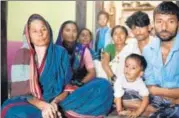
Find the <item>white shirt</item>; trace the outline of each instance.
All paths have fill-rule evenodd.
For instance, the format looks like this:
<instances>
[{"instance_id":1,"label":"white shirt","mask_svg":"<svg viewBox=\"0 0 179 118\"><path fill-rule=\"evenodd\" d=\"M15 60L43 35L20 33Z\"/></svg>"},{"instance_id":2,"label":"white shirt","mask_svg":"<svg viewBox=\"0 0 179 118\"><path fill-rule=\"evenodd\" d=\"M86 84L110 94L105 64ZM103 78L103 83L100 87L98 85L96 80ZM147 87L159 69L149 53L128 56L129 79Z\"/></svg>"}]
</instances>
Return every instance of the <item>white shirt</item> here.
<instances>
[{"instance_id":1,"label":"white shirt","mask_svg":"<svg viewBox=\"0 0 179 118\"><path fill-rule=\"evenodd\" d=\"M109 64L112 70L115 75L119 74L120 75L124 73L123 70L124 72L124 66L126 57L131 54L133 53L141 55L140 51L138 47L138 44L136 43L129 43L124 46L124 47L115 57ZM107 75L104 70L102 66L100 61L94 61L95 68L96 72L96 77L108 78ZM111 81L110 79L107 80Z\"/></svg>"},{"instance_id":2,"label":"white shirt","mask_svg":"<svg viewBox=\"0 0 179 118\"><path fill-rule=\"evenodd\" d=\"M136 91L138 92L140 96L148 96L149 94L149 92L145 84L142 79L143 78L138 78L133 82L128 82L124 75L123 76L119 76L118 74L116 82L114 84L114 96L117 97L121 97L123 96L125 91L123 90L125 89L130 90L128 89Z\"/></svg>"},{"instance_id":3,"label":"white shirt","mask_svg":"<svg viewBox=\"0 0 179 118\"><path fill-rule=\"evenodd\" d=\"M137 44L136 45L131 43L127 43L129 44L126 44L122 50L117 54L113 60L111 60L110 65L112 70L115 75L120 74L118 75L122 75L124 73L124 69L125 61L126 57L133 53L141 55L140 51Z\"/></svg>"},{"instance_id":4,"label":"white shirt","mask_svg":"<svg viewBox=\"0 0 179 118\"><path fill-rule=\"evenodd\" d=\"M138 45L138 40L135 38L129 38L126 40L126 44L131 44L135 47L134 50L136 50L138 53L139 51L141 55L141 53ZM154 38L153 36L149 36L149 39L148 44L143 48L148 47L147 46L148 45L151 43ZM137 49L135 49L135 48L136 48ZM145 49L143 49L143 50L144 50Z\"/></svg>"}]
</instances>

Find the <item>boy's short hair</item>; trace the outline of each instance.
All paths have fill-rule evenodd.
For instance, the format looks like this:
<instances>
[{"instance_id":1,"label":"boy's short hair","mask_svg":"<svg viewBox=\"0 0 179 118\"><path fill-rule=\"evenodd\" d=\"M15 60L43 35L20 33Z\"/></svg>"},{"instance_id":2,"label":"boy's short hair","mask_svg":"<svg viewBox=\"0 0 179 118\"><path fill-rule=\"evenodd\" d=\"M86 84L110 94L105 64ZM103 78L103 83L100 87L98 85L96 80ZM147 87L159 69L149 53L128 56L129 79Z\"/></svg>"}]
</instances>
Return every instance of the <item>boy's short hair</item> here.
<instances>
[{"instance_id":1,"label":"boy's short hair","mask_svg":"<svg viewBox=\"0 0 179 118\"><path fill-rule=\"evenodd\" d=\"M167 14L176 15L179 22L179 7L174 3L170 1L165 1L161 3L154 9L154 14L153 15L155 19L155 15L158 14Z\"/></svg>"},{"instance_id":2,"label":"boy's short hair","mask_svg":"<svg viewBox=\"0 0 179 118\"><path fill-rule=\"evenodd\" d=\"M104 11L100 11L97 16L97 18L98 20L100 15L105 15L108 21L109 19L109 14L108 13Z\"/></svg>"},{"instance_id":3,"label":"boy's short hair","mask_svg":"<svg viewBox=\"0 0 179 118\"><path fill-rule=\"evenodd\" d=\"M150 24L150 20L148 14L141 11L138 11L132 14L132 15L127 18L126 22L125 22L127 26L128 26L131 30L133 26L144 27L144 26L148 26Z\"/></svg>"},{"instance_id":4,"label":"boy's short hair","mask_svg":"<svg viewBox=\"0 0 179 118\"><path fill-rule=\"evenodd\" d=\"M125 27L121 25L116 25L116 26L112 28L111 34L111 38L113 36L114 32L117 28L121 28L125 33L127 38L128 34L128 32L126 28L127 27Z\"/></svg>"},{"instance_id":5,"label":"boy's short hair","mask_svg":"<svg viewBox=\"0 0 179 118\"><path fill-rule=\"evenodd\" d=\"M139 61L140 66L142 67L142 71L146 71L145 70L147 66L147 63L144 57L145 56L142 56L138 54L133 53L131 54L130 55L126 57L125 61L130 58L136 60L138 63Z\"/></svg>"}]
</instances>

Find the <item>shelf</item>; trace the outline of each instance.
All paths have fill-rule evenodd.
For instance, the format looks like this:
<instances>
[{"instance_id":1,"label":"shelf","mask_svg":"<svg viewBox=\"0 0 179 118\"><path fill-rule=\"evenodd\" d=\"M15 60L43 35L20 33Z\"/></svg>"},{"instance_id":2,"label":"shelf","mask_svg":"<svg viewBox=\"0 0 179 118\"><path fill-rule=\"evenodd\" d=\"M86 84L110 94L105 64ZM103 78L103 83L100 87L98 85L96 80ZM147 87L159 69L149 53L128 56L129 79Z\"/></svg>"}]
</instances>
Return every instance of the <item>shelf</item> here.
<instances>
[{"instance_id":1,"label":"shelf","mask_svg":"<svg viewBox=\"0 0 179 118\"><path fill-rule=\"evenodd\" d=\"M147 11L154 10L154 7L137 7L135 8L124 8L121 10L126 11L140 11L138 10Z\"/></svg>"}]
</instances>

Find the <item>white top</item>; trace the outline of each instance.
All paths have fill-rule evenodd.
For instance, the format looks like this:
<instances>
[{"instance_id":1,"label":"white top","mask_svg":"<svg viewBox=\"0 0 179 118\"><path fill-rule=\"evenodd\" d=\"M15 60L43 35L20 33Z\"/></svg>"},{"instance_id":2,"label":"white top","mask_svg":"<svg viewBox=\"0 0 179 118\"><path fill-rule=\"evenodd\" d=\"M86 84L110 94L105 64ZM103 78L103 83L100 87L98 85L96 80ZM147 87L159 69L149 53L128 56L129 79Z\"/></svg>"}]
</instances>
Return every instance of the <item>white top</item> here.
<instances>
[{"instance_id":1,"label":"white top","mask_svg":"<svg viewBox=\"0 0 179 118\"><path fill-rule=\"evenodd\" d=\"M138 40L135 38L129 38L126 40L126 44L130 44L135 45L133 46L137 49L136 50L140 52L140 50L138 46ZM149 36L149 40L148 44L143 48L148 47L146 46L149 45L152 41L154 38L153 36ZM137 46L137 47L136 48L136 46ZM144 50L145 49L143 49L143 50Z\"/></svg>"},{"instance_id":2,"label":"white top","mask_svg":"<svg viewBox=\"0 0 179 118\"><path fill-rule=\"evenodd\" d=\"M138 92L140 96L148 96L149 94L149 92L145 84L142 79L143 78L137 78L136 81L132 82L128 82L124 75L122 76L117 75L117 79L115 83L114 84L114 96L117 97L121 97L123 96L125 91L124 90L124 89L137 91Z\"/></svg>"},{"instance_id":3,"label":"white top","mask_svg":"<svg viewBox=\"0 0 179 118\"><path fill-rule=\"evenodd\" d=\"M122 75L124 72L124 68L125 60L127 56L133 53L141 55L140 51L138 47L138 44L136 43L129 43L127 44L126 44L124 48L115 56L113 60L111 60L109 64L114 74L117 75L117 74ZM108 78L101 64L101 61L95 60L94 62L96 73L96 77L100 77L108 79L110 82L111 80L109 79Z\"/></svg>"},{"instance_id":4,"label":"white top","mask_svg":"<svg viewBox=\"0 0 179 118\"><path fill-rule=\"evenodd\" d=\"M124 69L125 61L126 57L133 53L141 55L140 51L137 44L136 45L132 43L128 43L130 44L125 45L123 49L115 56L113 60L111 60L110 65L112 70L115 75L120 74L118 75L122 74L121 75L124 73Z\"/></svg>"}]
</instances>

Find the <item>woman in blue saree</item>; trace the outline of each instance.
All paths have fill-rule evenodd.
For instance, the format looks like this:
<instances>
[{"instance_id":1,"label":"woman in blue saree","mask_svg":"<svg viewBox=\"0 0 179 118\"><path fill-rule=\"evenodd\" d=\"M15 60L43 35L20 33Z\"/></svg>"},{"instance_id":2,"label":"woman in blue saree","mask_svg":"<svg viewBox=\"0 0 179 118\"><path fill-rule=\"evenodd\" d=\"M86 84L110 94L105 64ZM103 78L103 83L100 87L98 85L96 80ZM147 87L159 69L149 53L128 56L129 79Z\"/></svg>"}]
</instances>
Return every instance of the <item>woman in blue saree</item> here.
<instances>
[{"instance_id":1,"label":"woman in blue saree","mask_svg":"<svg viewBox=\"0 0 179 118\"><path fill-rule=\"evenodd\" d=\"M69 83L71 79L71 71L68 54L66 50L59 46L53 44L53 40L52 33L51 29L47 21L41 16L37 14L34 14L29 17L25 30L24 34L26 39L23 46L17 53L14 63L12 67L12 89L13 97L5 101L2 106L1 117L4 118L16 118L14 117L23 118L53 118L62 117L62 112L64 111L66 116L69 112L75 114L82 114L82 117L85 116L84 118L89 115L98 116L106 114L109 110L102 107L105 102L110 105L110 99L108 103L107 101L99 102L102 98L97 96L103 94L108 89L110 94L109 85L104 83L100 85L104 90L104 92L100 91L100 87L99 87L91 82L94 86L93 89L90 84L83 88L77 90L73 92L69 95L61 102L57 102L57 98L62 95L64 88L68 88ZM90 105L92 99L96 102ZM94 104L98 103L98 107ZM95 110L99 108L101 110ZM99 104L102 103L101 106Z\"/></svg>"},{"instance_id":2,"label":"woman in blue saree","mask_svg":"<svg viewBox=\"0 0 179 118\"><path fill-rule=\"evenodd\" d=\"M72 78L71 82L70 82L72 86L66 88L72 88L70 89L74 92L81 90L79 89L84 89L89 96L86 100L92 102L85 102L85 106L80 106L85 108L81 111L77 111L77 113L81 114L85 114L93 117L95 116L104 115L108 113L111 107L112 103L113 96L112 93L112 87L110 83L104 79L102 78L96 78L95 76L95 72L94 65L92 59L92 57L89 50L86 46L82 45L77 42L77 36L78 28L75 22L70 20L65 22L61 25L56 43L58 45L60 45L67 49L70 60L70 62L72 70ZM93 87L93 89L89 95L87 91L92 89ZM99 114L94 113L99 111ZM87 111L92 111L90 112L85 112ZM93 96L96 95L96 97ZM93 106L93 108L90 107ZM78 93L81 94L83 93Z\"/></svg>"},{"instance_id":3,"label":"woman in blue saree","mask_svg":"<svg viewBox=\"0 0 179 118\"><path fill-rule=\"evenodd\" d=\"M23 47L17 52L12 68L11 81L12 81L11 92L13 97L10 99L5 101L2 106L2 111L1 116L7 118L12 118L16 117L21 118L33 117L37 118L44 117L54 117L61 116L59 111L57 109L57 104L50 102L63 91L63 87L69 82L71 77L70 73L69 60L67 53L63 48L55 45L53 43L52 31L47 21L41 16L37 14L32 14L29 18L27 23L25 27L25 30L23 34L25 39Z\"/></svg>"}]
</instances>

